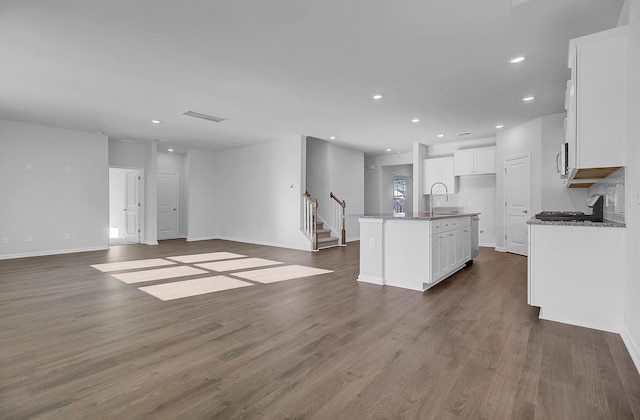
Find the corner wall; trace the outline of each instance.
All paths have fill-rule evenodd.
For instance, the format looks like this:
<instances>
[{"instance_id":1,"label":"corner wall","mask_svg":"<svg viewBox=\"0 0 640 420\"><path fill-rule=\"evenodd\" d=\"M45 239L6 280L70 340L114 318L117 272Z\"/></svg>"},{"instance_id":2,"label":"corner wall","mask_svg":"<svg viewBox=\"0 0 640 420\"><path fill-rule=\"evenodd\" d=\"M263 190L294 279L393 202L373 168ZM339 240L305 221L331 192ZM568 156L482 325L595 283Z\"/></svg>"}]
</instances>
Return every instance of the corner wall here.
<instances>
[{"instance_id":1,"label":"corner wall","mask_svg":"<svg viewBox=\"0 0 640 420\"><path fill-rule=\"evenodd\" d=\"M301 231L300 219L303 189L301 183L303 167L303 138L294 136L289 138L240 148L218 153L216 176L218 180L217 197L219 228L219 238L223 239L297 249L309 250L309 242ZM189 195L195 193L190 188ZM193 208L193 200L189 206Z\"/></svg>"},{"instance_id":2,"label":"corner wall","mask_svg":"<svg viewBox=\"0 0 640 420\"><path fill-rule=\"evenodd\" d=\"M625 245L626 255L624 298L624 325L622 336L638 370L640 373L640 275L640 210L640 117L640 61L640 0L627 0L629 8L629 34L627 46L627 74L626 163L626 174L625 191L626 203L625 220L627 224L626 241Z\"/></svg>"},{"instance_id":3,"label":"corner wall","mask_svg":"<svg viewBox=\"0 0 640 420\"><path fill-rule=\"evenodd\" d=\"M104 249L109 247L108 210L108 137L93 134L5 120L0 120L0 136L3 148L0 154L0 196L0 238L7 240L0 242L0 259Z\"/></svg>"}]
</instances>

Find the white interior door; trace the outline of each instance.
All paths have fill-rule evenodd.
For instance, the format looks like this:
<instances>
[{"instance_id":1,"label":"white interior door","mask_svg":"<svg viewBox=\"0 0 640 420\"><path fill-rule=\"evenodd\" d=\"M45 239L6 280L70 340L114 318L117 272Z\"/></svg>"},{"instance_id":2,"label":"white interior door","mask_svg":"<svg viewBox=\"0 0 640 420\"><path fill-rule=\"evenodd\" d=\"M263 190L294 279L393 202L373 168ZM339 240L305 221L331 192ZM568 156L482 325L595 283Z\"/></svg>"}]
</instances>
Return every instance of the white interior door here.
<instances>
[{"instance_id":1,"label":"white interior door","mask_svg":"<svg viewBox=\"0 0 640 420\"><path fill-rule=\"evenodd\" d=\"M125 214L125 238L127 241L138 242L140 241L139 217L140 206L139 197L139 185L140 177L138 171L127 171L125 174L125 206L124 210Z\"/></svg>"},{"instance_id":2,"label":"white interior door","mask_svg":"<svg viewBox=\"0 0 640 420\"><path fill-rule=\"evenodd\" d=\"M505 251L526 256L528 252L527 247L527 228L526 221L530 217L529 213L531 201L530 170L530 157L529 154L505 159L504 189L505 193Z\"/></svg>"},{"instance_id":3,"label":"white interior door","mask_svg":"<svg viewBox=\"0 0 640 420\"><path fill-rule=\"evenodd\" d=\"M157 174L157 238L160 240L177 238L178 204L178 180L176 174Z\"/></svg>"}]
</instances>

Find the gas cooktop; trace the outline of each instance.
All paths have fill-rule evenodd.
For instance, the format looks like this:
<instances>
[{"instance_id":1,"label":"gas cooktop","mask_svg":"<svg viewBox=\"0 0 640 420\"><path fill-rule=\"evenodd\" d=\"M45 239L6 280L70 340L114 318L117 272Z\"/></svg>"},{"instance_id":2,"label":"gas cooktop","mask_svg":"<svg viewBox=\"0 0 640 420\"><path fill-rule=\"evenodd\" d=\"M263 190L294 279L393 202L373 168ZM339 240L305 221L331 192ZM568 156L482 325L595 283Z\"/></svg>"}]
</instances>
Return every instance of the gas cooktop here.
<instances>
[{"instance_id":1,"label":"gas cooktop","mask_svg":"<svg viewBox=\"0 0 640 420\"><path fill-rule=\"evenodd\" d=\"M544 221L602 221L602 219L592 214L585 214L584 212L570 211L544 211L535 215L536 219Z\"/></svg>"}]
</instances>

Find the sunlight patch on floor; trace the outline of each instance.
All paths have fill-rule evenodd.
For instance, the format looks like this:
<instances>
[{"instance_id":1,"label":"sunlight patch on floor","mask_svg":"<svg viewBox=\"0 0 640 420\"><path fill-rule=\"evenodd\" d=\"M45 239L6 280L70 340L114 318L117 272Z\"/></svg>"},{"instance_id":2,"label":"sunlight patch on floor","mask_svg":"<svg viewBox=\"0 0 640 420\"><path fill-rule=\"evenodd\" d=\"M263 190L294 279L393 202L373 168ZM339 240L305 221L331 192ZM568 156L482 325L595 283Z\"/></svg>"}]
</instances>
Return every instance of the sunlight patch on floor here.
<instances>
[{"instance_id":1,"label":"sunlight patch on floor","mask_svg":"<svg viewBox=\"0 0 640 420\"><path fill-rule=\"evenodd\" d=\"M128 284L135 283L153 281L200 274L207 273L207 271L187 266L179 266L177 267L163 268L159 269L140 271L124 273L112 274L112 276Z\"/></svg>"},{"instance_id":2,"label":"sunlight patch on floor","mask_svg":"<svg viewBox=\"0 0 640 420\"><path fill-rule=\"evenodd\" d=\"M127 270L137 269L170 265L176 264L174 262L159 258L154 259L150 259L120 262L99 264L91 265L91 267L103 272L107 272Z\"/></svg>"},{"instance_id":3,"label":"sunlight patch on floor","mask_svg":"<svg viewBox=\"0 0 640 420\"><path fill-rule=\"evenodd\" d=\"M251 268L283 264L282 262L259 258L246 258L240 259L214 262L199 264L194 264L198 267L213 271L222 272L246 269Z\"/></svg>"},{"instance_id":4,"label":"sunlight patch on floor","mask_svg":"<svg viewBox=\"0 0 640 420\"><path fill-rule=\"evenodd\" d=\"M195 263L200 262L222 260L236 258L242 258L247 257L246 255L238 254L227 252L215 252L209 253L187 255L175 256L167 257L168 259L183 263Z\"/></svg>"},{"instance_id":5,"label":"sunlight patch on floor","mask_svg":"<svg viewBox=\"0 0 640 420\"><path fill-rule=\"evenodd\" d=\"M168 283L137 288L161 300L165 301L205 294L249 286L254 284L223 276L216 276Z\"/></svg>"},{"instance_id":6,"label":"sunlight patch on floor","mask_svg":"<svg viewBox=\"0 0 640 420\"><path fill-rule=\"evenodd\" d=\"M235 273L234 276L264 284L313 276L333 272L332 270L328 270L311 267L296 265L292 265L288 266L278 267Z\"/></svg>"}]
</instances>

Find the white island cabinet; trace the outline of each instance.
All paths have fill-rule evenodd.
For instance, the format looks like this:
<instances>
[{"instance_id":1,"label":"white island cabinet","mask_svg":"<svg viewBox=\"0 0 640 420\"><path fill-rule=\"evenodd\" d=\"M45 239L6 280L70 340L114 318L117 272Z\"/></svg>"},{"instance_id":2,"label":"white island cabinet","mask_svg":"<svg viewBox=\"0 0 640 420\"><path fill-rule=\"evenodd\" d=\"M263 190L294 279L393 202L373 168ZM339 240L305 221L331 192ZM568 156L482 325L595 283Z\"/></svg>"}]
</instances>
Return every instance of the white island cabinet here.
<instances>
[{"instance_id":1,"label":"white island cabinet","mask_svg":"<svg viewBox=\"0 0 640 420\"><path fill-rule=\"evenodd\" d=\"M613 222L596 223L588 222L543 222L533 219L528 222L529 233L528 280L528 304L540 307L539 317L543 319L611 332L620 333L623 325L623 281L624 259L622 246L625 233L624 224Z\"/></svg>"},{"instance_id":2,"label":"white island cabinet","mask_svg":"<svg viewBox=\"0 0 640 420\"><path fill-rule=\"evenodd\" d=\"M471 228L471 217L478 213L430 217L427 212L415 214L408 214L403 217L394 217L390 215L360 216L360 273L357 281L400 287L413 290L424 291L438 283L464 267L472 259L471 254L472 235L477 235Z\"/></svg>"}]
</instances>

